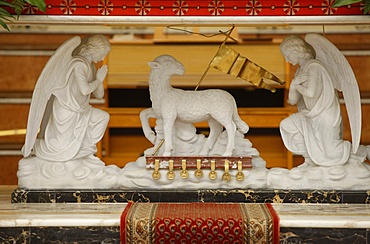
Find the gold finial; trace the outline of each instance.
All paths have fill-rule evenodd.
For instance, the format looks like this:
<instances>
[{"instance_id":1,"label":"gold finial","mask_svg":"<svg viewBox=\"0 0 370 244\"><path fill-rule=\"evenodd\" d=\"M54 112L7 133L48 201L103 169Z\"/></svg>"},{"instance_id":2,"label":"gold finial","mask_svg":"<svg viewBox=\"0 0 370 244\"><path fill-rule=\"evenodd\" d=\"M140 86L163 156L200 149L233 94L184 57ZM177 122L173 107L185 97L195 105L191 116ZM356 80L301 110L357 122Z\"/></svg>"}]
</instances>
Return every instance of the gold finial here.
<instances>
[{"instance_id":1,"label":"gold finial","mask_svg":"<svg viewBox=\"0 0 370 244\"><path fill-rule=\"evenodd\" d=\"M244 173L242 171L242 161L238 161L238 172L236 174L236 178L239 182L240 181L244 180Z\"/></svg>"},{"instance_id":2,"label":"gold finial","mask_svg":"<svg viewBox=\"0 0 370 244\"><path fill-rule=\"evenodd\" d=\"M189 175L187 170L186 169L186 159L182 159L182 171L180 173L181 178L185 179L188 178Z\"/></svg>"},{"instance_id":3,"label":"gold finial","mask_svg":"<svg viewBox=\"0 0 370 244\"><path fill-rule=\"evenodd\" d=\"M209 177L211 180L215 180L217 178L217 174L215 170L215 160L211 160L211 171L209 173Z\"/></svg>"},{"instance_id":4,"label":"gold finial","mask_svg":"<svg viewBox=\"0 0 370 244\"><path fill-rule=\"evenodd\" d=\"M194 173L195 175L195 177L200 178L203 176L203 173L201 169L201 159L197 159L196 162L196 166L197 168Z\"/></svg>"},{"instance_id":5,"label":"gold finial","mask_svg":"<svg viewBox=\"0 0 370 244\"><path fill-rule=\"evenodd\" d=\"M173 160L169 160L169 171L167 173L167 177L169 180L173 180L175 178L175 174L173 170L174 162Z\"/></svg>"},{"instance_id":6,"label":"gold finial","mask_svg":"<svg viewBox=\"0 0 370 244\"><path fill-rule=\"evenodd\" d=\"M224 170L225 172L222 176L222 180L226 181L230 181L231 180L231 176L229 172L229 161L227 160L225 160L224 166Z\"/></svg>"},{"instance_id":7,"label":"gold finial","mask_svg":"<svg viewBox=\"0 0 370 244\"><path fill-rule=\"evenodd\" d=\"M155 161L155 168L153 173L152 174L153 179L158 180L161 176L160 172L159 171L159 161L157 158Z\"/></svg>"}]
</instances>

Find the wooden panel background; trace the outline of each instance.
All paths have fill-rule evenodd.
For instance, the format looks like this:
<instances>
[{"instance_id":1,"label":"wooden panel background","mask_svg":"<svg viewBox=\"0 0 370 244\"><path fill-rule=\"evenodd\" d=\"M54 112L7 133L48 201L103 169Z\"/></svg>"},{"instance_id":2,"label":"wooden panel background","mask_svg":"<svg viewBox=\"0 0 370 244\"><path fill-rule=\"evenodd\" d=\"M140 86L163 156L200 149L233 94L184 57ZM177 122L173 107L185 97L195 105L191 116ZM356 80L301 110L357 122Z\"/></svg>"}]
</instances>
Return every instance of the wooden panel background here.
<instances>
[{"instance_id":1,"label":"wooden panel background","mask_svg":"<svg viewBox=\"0 0 370 244\"><path fill-rule=\"evenodd\" d=\"M203 73L204 73L210 62L218 50L219 45L199 44L147 44L113 43L108 59L109 72L108 83L109 88L148 86L149 68L147 62L151 61L158 56L164 54L168 54L173 56L185 66L185 74L181 76L172 76L172 84L175 86L195 87ZM284 80L284 59L280 52L278 44L248 44L250 45L241 44L239 45L229 45L243 56L244 56L268 70L277 76ZM236 79L217 70L211 68L203 81L202 86L224 87L227 86L240 86L244 87L251 84L241 79Z\"/></svg>"},{"instance_id":2,"label":"wooden panel background","mask_svg":"<svg viewBox=\"0 0 370 244\"><path fill-rule=\"evenodd\" d=\"M45 65L49 57L47 56L22 56L21 58L18 56L2 56L0 59L0 66L4 68L2 70L2 74L0 77L0 92L32 92L36 83L37 79Z\"/></svg>"}]
</instances>

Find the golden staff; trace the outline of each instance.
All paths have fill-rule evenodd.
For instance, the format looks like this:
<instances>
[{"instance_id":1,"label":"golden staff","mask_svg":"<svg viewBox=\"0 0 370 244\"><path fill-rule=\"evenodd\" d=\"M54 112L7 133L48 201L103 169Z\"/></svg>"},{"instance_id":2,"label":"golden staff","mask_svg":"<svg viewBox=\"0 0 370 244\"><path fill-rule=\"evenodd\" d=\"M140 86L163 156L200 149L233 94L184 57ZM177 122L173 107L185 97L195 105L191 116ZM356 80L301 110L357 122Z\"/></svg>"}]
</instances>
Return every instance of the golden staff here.
<instances>
[{"instance_id":1,"label":"golden staff","mask_svg":"<svg viewBox=\"0 0 370 244\"><path fill-rule=\"evenodd\" d=\"M154 151L153 150L152 156L156 155L160 148L163 144L164 143L164 139L161 139L160 143L158 145Z\"/></svg>"},{"instance_id":2,"label":"golden staff","mask_svg":"<svg viewBox=\"0 0 370 244\"><path fill-rule=\"evenodd\" d=\"M217 52L209 64L207 68L201 77L195 88L195 90L196 92L199 87L201 83L211 67L211 64L213 60L217 54ZM226 37L222 44L226 43L226 42L229 38L236 42L238 41L234 39L234 38L230 36L235 27L235 26L234 24L230 30L229 30L227 34L223 32L219 31L223 34L227 36Z\"/></svg>"}]
</instances>

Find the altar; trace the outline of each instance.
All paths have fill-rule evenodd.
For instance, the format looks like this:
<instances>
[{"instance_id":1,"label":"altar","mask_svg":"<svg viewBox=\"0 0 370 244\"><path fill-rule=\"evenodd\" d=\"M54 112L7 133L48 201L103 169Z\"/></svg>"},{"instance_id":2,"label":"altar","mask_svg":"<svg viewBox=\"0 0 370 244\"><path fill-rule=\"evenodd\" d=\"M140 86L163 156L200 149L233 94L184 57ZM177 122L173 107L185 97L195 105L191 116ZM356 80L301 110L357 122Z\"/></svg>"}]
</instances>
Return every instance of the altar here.
<instances>
[{"instance_id":1,"label":"altar","mask_svg":"<svg viewBox=\"0 0 370 244\"><path fill-rule=\"evenodd\" d=\"M183 76L186 67L180 57L161 53L145 61L150 68L148 85L152 107L144 109L136 116L140 121L144 136L153 146L121 168L113 163L106 164L101 156L109 154L109 138L100 144L103 137L108 138L110 126L130 124L122 111L114 114L115 122L109 123L110 114L113 110L90 105L90 94L100 101L107 90L104 81L109 76L108 67L120 62L121 56L116 59L105 59L115 41L99 34L85 37L75 36L63 42L50 58L36 83L30 107L25 143L21 151L23 156L18 165L18 186L0 186L0 242L9 243L153 243L263 243L370 243L370 146L361 141L361 105L360 90L353 72L343 54L323 34L289 35L279 41L278 56L293 66L299 65L295 76L286 74L287 66L282 74L276 75L235 51L228 43L235 25L269 25L291 23L300 25L305 22L330 25L351 20L346 15L358 15L361 9L358 3L346 8L334 8L331 3L313 4L303 1L273 5L254 3L243 6L239 3L213 1L209 3L164 3L159 6L144 1L118 7L112 3L65 6L48 5L47 15L32 13L21 18L19 23L80 23L129 26L134 25L170 24L204 25L233 24L228 31L220 31L223 40L213 58L207 58L209 65L193 92L171 86L171 76ZM290 105L297 106L297 110L271 109L278 114L279 123L272 123L274 128L278 128L285 146L283 150L287 158L284 163L288 168L270 167L248 138L249 125L265 128L267 117L260 116L255 122L248 123L243 120L257 111L248 111L242 118L233 96L223 89L207 89L196 91L210 67L225 73L232 78L240 78L254 88L275 91L279 85ZM345 103L351 137L343 138L342 115L341 109ZM208 121L209 134L205 135L196 131L195 124ZM111 71L110 76L119 80L131 71L130 67L124 72ZM301 155L304 163L296 168L293 162L293 155ZM351 23L369 24L369 18L358 16ZM91 9L97 9L103 16L94 16ZM202 43L192 51L205 49ZM140 64L147 56L142 54L138 59ZM64 19L61 12L71 15ZM150 119L157 119L155 124L150 124ZM273 116L267 109L264 115ZM159 44L167 40L156 39Z\"/></svg>"},{"instance_id":2,"label":"altar","mask_svg":"<svg viewBox=\"0 0 370 244\"><path fill-rule=\"evenodd\" d=\"M0 234L2 242L59 242L68 243L72 242L85 243L120 243L120 219L128 201L155 202L159 200L166 201L174 194L142 192L125 192L81 191L66 191L64 195L57 191L48 191L40 200L32 199L32 193L26 198L27 192L23 192L23 197L20 196L21 192L16 186L2 186L0 197ZM203 191L186 193L184 192L176 193L181 201L188 202L194 200L194 196L199 202L270 202L278 215L280 220L280 243L369 243L370 225L369 191L359 192L309 191L291 194L286 191L266 192L247 190L236 190L234 191ZM18 193L18 201L22 200L25 202L13 203Z\"/></svg>"}]
</instances>

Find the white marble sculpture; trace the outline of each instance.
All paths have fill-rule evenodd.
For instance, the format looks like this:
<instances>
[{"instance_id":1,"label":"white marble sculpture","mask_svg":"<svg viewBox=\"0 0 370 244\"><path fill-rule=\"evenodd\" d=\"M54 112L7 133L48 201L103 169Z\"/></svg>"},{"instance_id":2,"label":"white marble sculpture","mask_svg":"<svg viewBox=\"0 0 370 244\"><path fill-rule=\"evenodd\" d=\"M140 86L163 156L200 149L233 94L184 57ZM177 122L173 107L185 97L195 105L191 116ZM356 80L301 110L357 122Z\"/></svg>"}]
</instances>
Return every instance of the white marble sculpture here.
<instances>
[{"instance_id":1,"label":"white marble sculpture","mask_svg":"<svg viewBox=\"0 0 370 244\"><path fill-rule=\"evenodd\" d=\"M287 36L281 44L281 51L287 61L293 65L300 65L290 86L288 98L289 103L298 107L298 112L285 119L281 122L280 129L285 146L292 152L304 156L304 164L290 171L275 169L271 170L272 181L270 177L271 186L286 188L291 188L295 185L301 188L318 188L322 187L334 189L339 187L351 189L359 187L367 188L370 182L370 166L364 162L367 155L367 147L359 145L361 134L361 106L359 90L355 76L347 60L336 47L323 36L316 34L307 34L304 39L298 36ZM339 100L338 91L343 93L351 128L352 142L343 140L342 133L342 119Z\"/></svg>"},{"instance_id":2,"label":"white marble sculpture","mask_svg":"<svg viewBox=\"0 0 370 244\"><path fill-rule=\"evenodd\" d=\"M334 45L320 35L308 34L304 40L297 36L288 36L281 45L281 51L288 62L300 66L291 85L289 93L289 102L298 106L298 112L283 120L281 124L281 134L286 147L294 153L302 155L305 159L304 164L291 170L280 168L267 169L266 164L252 144L243 134L248 131L248 126L242 122L236 112L235 100L228 94L221 90L199 91L186 91L173 88L170 84L171 75L183 75L184 67L170 55L162 55L149 63L151 70L149 83L152 107L142 111L140 115L144 134L154 146L146 150L143 157L139 157L135 162L130 162L122 169L114 165L106 166L99 158L95 157L96 144L102 137L109 119L108 114L89 105L90 92L98 98L103 98L102 81L107 73L107 67L103 66L96 73L92 63L101 60L109 51L109 44L103 36L95 36L81 40L78 36L64 43L48 61L36 85L31 104L25 145L22 151L24 157L19 163L18 178L20 187L32 189L79 189L94 188L147 189L285 189L368 190L370 183L370 165L364 162L370 155L369 147L360 145L361 117L360 98L356 80L348 62ZM216 168L218 179L211 179L205 176L201 178L196 177L194 172L189 172L189 177L185 179L178 176L173 179L165 177L153 179L152 174L153 170L147 169L145 157L153 155L181 155L190 156L199 155L252 156L252 168L242 170L246 178L241 181L236 179L236 172L230 171L231 181L224 181L220 178L224 171ZM342 139L342 121L337 90L342 91L349 115L352 135L352 143ZM197 133L194 122L208 120L212 132L209 137ZM149 124L148 118L156 118L156 125L153 132ZM203 169L204 175L208 175L211 169ZM164 138L164 146L158 147Z\"/></svg>"},{"instance_id":3,"label":"white marble sculpture","mask_svg":"<svg viewBox=\"0 0 370 244\"><path fill-rule=\"evenodd\" d=\"M162 156L171 156L173 149L172 137L174 125L176 120L188 124L191 130L191 123L207 121L210 128L210 134L198 155L207 155L214 145L217 139L225 127L228 140L226 148L222 155L225 156L231 156L235 147L235 132L237 128L243 134L248 132L249 128L247 124L241 120L238 114L236 104L234 99L230 94L225 91L217 89L212 89L200 91L184 90L171 87L171 75L182 75L185 69L181 63L173 57L169 55L161 55L153 61L148 63L151 68L149 82L150 95L152 102L152 110L156 118L163 122L163 129L165 144L165 150ZM152 133L151 129L146 126L143 129L149 140L153 142ZM144 121L143 125L148 125Z\"/></svg>"},{"instance_id":4,"label":"white marble sculpture","mask_svg":"<svg viewBox=\"0 0 370 244\"><path fill-rule=\"evenodd\" d=\"M352 70L344 56L333 45L320 35L314 34L307 34L305 40L297 36L289 36L285 38L281 45L281 51L287 61L294 65L300 65L290 86L288 101L291 105L297 105L299 111L291 116L283 120L280 127L282 136L285 144L288 149L296 154L303 155L307 164L313 163L317 165L326 166L343 165L348 159L351 152L356 153L359 145L361 130L361 105L358 85ZM337 94L337 90L343 92L344 97L349 115L353 142L345 141L342 138L342 120L339 99Z\"/></svg>"},{"instance_id":5,"label":"white marble sculpture","mask_svg":"<svg viewBox=\"0 0 370 244\"><path fill-rule=\"evenodd\" d=\"M29 114L25 144L22 149L24 157L19 163L18 178L20 187L64 187L108 187L112 186L112 182L117 182L118 173L107 166L98 158L94 156L97 150L96 145L101 139L104 134L110 115L104 111L94 108L89 104L91 92L98 99L102 99L104 95L103 81L107 73L107 66L104 65L96 71L94 64L104 59L110 50L110 43L104 35L96 35L82 39L77 36L67 41L60 46L48 61L37 82L33 95Z\"/></svg>"}]
</instances>

